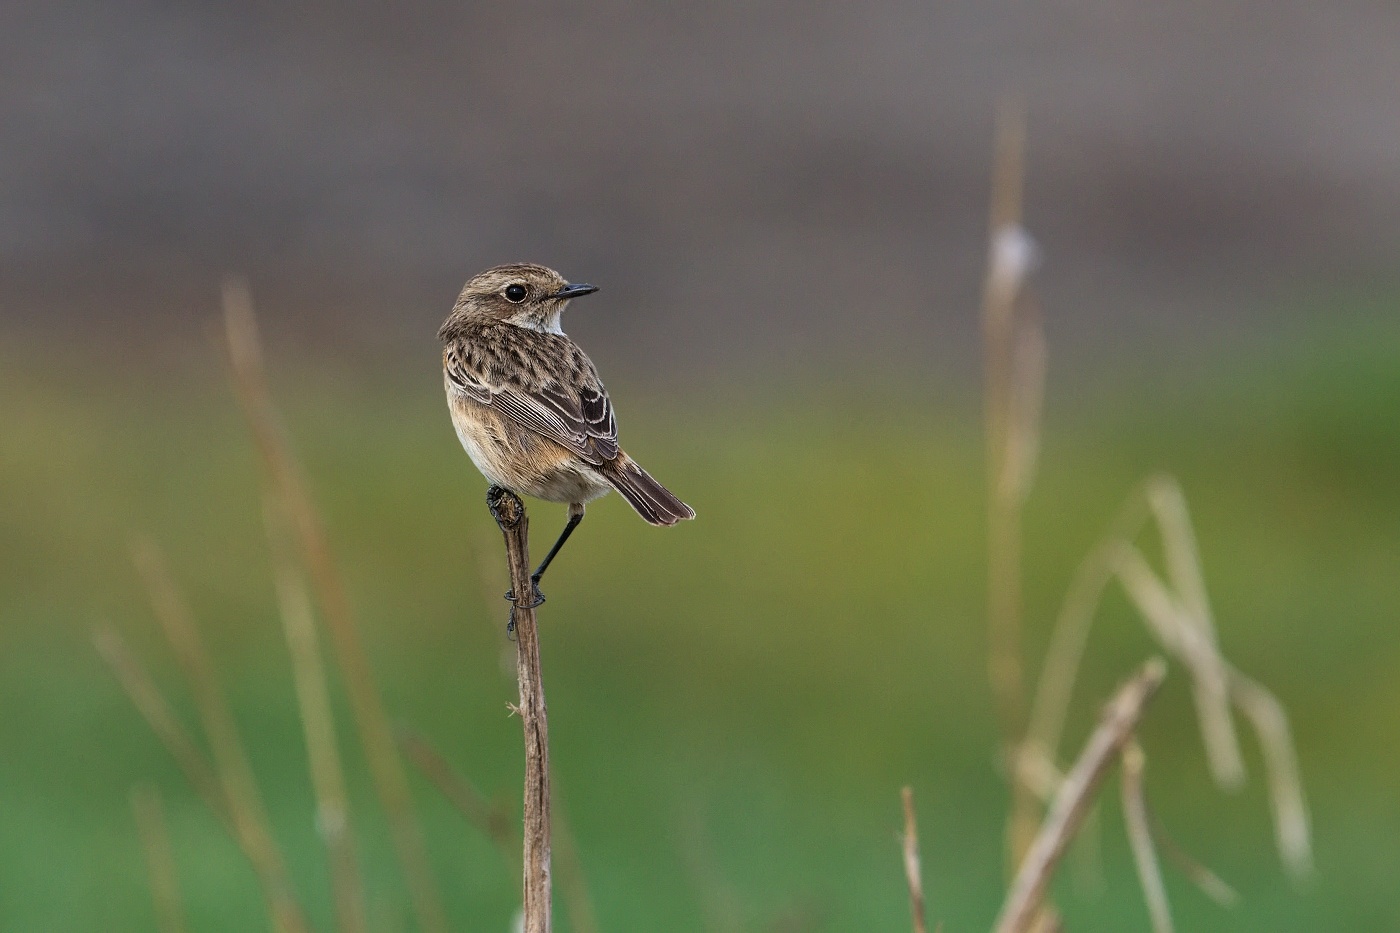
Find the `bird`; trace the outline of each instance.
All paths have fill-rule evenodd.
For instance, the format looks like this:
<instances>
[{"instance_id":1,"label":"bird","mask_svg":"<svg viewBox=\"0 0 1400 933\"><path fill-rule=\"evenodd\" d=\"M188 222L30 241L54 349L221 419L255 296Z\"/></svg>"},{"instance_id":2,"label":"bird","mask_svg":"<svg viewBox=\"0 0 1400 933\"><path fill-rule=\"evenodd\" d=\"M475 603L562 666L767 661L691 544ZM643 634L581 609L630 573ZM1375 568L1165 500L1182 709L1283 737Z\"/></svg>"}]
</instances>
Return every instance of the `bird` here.
<instances>
[{"instance_id":1,"label":"bird","mask_svg":"<svg viewBox=\"0 0 1400 933\"><path fill-rule=\"evenodd\" d=\"M583 518L587 504L615 489L650 524L666 527L695 517L696 512L645 471L620 447L613 404L590 358L561 328L561 317L571 300L599 291L591 284L571 284L553 269L532 263L511 263L492 267L468 280L438 334L443 343L444 384L453 427L469 458L492 486L568 506L568 519L559 537L531 576L534 606L544 601L538 582Z\"/></svg>"}]
</instances>

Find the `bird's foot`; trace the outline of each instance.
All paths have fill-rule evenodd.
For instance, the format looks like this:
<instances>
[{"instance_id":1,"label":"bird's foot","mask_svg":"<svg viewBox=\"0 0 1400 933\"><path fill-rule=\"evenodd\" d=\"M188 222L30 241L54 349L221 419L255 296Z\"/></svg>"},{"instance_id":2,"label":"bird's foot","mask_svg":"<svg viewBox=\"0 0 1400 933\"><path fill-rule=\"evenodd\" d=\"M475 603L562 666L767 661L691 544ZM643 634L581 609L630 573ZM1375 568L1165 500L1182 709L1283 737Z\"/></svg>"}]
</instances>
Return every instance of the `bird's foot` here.
<instances>
[{"instance_id":1,"label":"bird's foot","mask_svg":"<svg viewBox=\"0 0 1400 933\"><path fill-rule=\"evenodd\" d=\"M517 600L513 589L507 592L504 598L512 603L513 608L518 609L533 609L543 604L546 600L545 596L540 590L538 584L538 578L531 577L532 597L532 601L528 604L523 604Z\"/></svg>"}]
</instances>

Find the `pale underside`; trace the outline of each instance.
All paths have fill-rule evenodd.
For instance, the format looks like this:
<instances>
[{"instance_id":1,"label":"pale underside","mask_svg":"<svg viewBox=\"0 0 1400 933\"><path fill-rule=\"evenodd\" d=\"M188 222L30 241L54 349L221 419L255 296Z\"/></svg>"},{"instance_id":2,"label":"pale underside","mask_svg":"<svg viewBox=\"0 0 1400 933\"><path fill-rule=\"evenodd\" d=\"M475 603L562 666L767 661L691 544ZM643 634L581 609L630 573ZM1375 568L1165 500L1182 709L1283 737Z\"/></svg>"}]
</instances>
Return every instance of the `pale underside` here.
<instances>
[{"instance_id":1,"label":"pale underside","mask_svg":"<svg viewBox=\"0 0 1400 933\"><path fill-rule=\"evenodd\" d=\"M582 504L606 494L612 487L593 467L559 444L513 421L472 398L455 386L450 378L445 381L453 424L459 439L472 461L489 482L518 493L553 502Z\"/></svg>"}]
</instances>

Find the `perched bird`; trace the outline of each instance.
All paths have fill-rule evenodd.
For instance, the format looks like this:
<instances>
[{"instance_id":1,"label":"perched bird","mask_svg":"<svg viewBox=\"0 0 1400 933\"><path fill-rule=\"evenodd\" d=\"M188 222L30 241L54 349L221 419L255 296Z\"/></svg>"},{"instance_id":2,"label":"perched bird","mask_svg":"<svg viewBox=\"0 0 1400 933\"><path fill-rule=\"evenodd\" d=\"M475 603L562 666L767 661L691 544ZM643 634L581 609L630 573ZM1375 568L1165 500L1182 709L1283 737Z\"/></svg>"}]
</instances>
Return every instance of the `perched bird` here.
<instances>
[{"instance_id":1,"label":"perched bird","mask_svg":"<svg viewBox=\"0 0 1400 933\"><path fill-rule=\"evenodd\" d=\"M590 358L561 330L560 317L571 299L597 292L595 285L570 284L556 272L540 265L520 263L496 266L468 280L441 330L445 388L454 429L471 460L491 484L544 500L569 504L568 520L560 536L532 576L535 602L544 600L537 583L583 517L587 503L615 488L648 523L667 526L695 516L694 511L649 475L619 447L613 406Z\"/></svg>"}]
</instances>

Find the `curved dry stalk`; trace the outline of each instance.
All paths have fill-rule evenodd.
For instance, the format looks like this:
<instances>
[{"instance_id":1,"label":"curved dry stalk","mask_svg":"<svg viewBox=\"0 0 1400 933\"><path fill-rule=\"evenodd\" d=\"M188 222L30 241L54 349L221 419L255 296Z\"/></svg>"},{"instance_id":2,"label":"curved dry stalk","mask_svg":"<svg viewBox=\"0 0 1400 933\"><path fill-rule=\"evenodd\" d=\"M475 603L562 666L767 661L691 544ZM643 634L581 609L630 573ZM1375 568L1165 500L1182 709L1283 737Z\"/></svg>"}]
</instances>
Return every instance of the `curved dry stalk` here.
<instances>
[{"instance_id":1,"label":"curved dry stalk","mask_svg":"<svg viewBox=\"0 0 1400 933\"><path fill-rule=\"evenodd\" d=\"M400 727L397 733L398 744L406 756L464 818L494 844L504 860L517 872L522 870L518 841L507 815L489 801L470 781L455 770L443 755L432 746L424 737L409 729Z\"/></svg>"},{"instance_id":2,"label":"curved dry stalk","mask_svg":"<svg viewBox=\"0 0 1400 933\"><path fill-rule=\"evenodd\" d=\"M1187 853L1171 838L1158 818L1148 809L1152 834L1163 854L1203 893L1222 907L1232 907L1239 903L1240 896L1233 888L1210 869Z\"/></svg>"},{"instance_id":3,"label":"curved dry stalk","mask_svg":"<svg viewBox=\"0 0 1400 933\"><path fill-rule=\"evenodd\" d=\"M265 496L264 515L278 602L288 647L314 793L317 801L316 825L325 847L330 866L333 896L340 933L360 933L367 929L366 911L341 757L339 751L329 691L309 595L294 562L285 529L281 528L274 502Z\"/></svg>"},{"instance_id":4,"label":"curved dry stalk","mask_svg":"<svg viewBox=\"0 0 1400 933\"><path fill-rule=\"evenodd\" d=\"M1016 853L1023 855L1029 833L1034 832L1034 807L1027 794L1038 796L1042 804L1049 800L1061 779L1054 758L1060 745L1075 681L1099 603L1113 577L1112 546L1137 534L1149 514L1143 484L1130 494L1111 521L1108 532L1079 564L1056 620L1032 703L1025 740L1012 753L1011 769L1021 783L1012 830ZM1098 846L1100 823L1092 813L1079 843L1080 864L1088 866L1091 878Z\"/></svg>"},{"instance_id":5,"label":"curved dry stalk","mask_svg":"<svg viewBox=\"0 0 1400 933\"><path fill-rule=\"evenodd\" d=\"M1295 747L1286 712L1272 692L1232 667L1227 670L1232 699L1252 725L1258 738L1265 763L1276 842L1285 866L1295 879L1307 878L1313 870L1309 813L1303 789Z\"/></svg>"},{"instance_id":6,"label":"curved dry stalk","mask_svg":"<svg viewBox=\"0 0 1400 933\"><path fill-rule=\"evenodd\" d=\"M159 933L183 933L187 930L181 899L175 862L173 857L161 799L158 791L151 785L137 785L132 788L130 795L131 805L145 855Z\"/></svg>"},{"instance_id":7,"label":"curved dry stalk","mask_svg":"<svg viewBox=\"0 0 1400 933\"><path fill-rule=\"evenodd\" d=\"M281 856L266 825L259 824L259 812L250 809L246 798L234 794L179 721L152 678L130 650L116 629L107 624L100 624L94 632L94 643L99 653L113 671L133 704L162 742L208 807L223 824L254 870L275 929L284 933L306 933L308 925L296 899Z\"/></svg>"},{"instance_id":8,"label":"curved dry stalk","mask_svg":"<svg viewBox=\"0 0 1400 933\"><path fill-rule=\"evenodd\" d=\"M1152 633L1163 647L1181 661L1191 673L1197 709L1208 760L1215 763L1212 770L1220 784L1227 787L1237 786L1232 775L1243 775L1243 765L1230 710L1226 668L1211 627L1184 604L1158 577L1138 550L1130 544L1120 542L1111 550L1115 572Z\"/></svg>"},{"instance_id":9,"label":"curved dry stalk","mask_svg":"<svg viewBox=\"0 0 1400 933\"><path fill-rule=\"evenodd\" d=\"M1132 539L1139 531L1148 515L1145 491L1146 484L1142 484L1129 495L1117 512L1104 535L1078 566L1056 620L1032 706L1026 743L1027 751L1038 749L1040 754L1052 759L1060 745L1072 693L1094 618L1103 595L1114 575L1113 550L1118 544Z\"/></svg>"},{"instance_id":10,"label":"curved dry stalk","mask_svg":"<svg viewBox=\"0 0 1400 933\"><path fill-rule=\"evenodd\" d=\"M128 698L170 754L195 790L238 843L243 844L231 815L225 793L213 768L188 732L178 719L150 675L137 659L117 630L108 623L101 623L94 628L93 639L98 653L112 670Z\"/></svg>"},{"instance_id":11,"label":"curved dry stalk","mask_svg":"<svg viewBox=\"0 0 1400 933\"><path fill-rule=\"evenodd\" d=\"M286 915L286 923L293 929L305 928L306 922L295 902L283 856L271 833L270 824L251 766L210 656L184 600L175 585L159 549L151 541L137 540L132 547L134 562L147 587L157 619L180 664L196 704L234 822L252 852L258 853L255 863L261 873L267 873L269 884L281 889L276 895L278 909Z\"/></svg>"},{"instance_id":12,"label":"curved dry stalk","mask_svg":"<svg viewBox=\"0 0 1400 933\"><path fill-rule=\"evenodd\" d=\"M1210 649L1202 652L1193 671L1192 687L1208 763L1217 784L1226 789L1237 789L1243 784L1246 774L1231 712L1226 672L1205 587L1199 550L1180 485L1171 477L1157 476L1148 481L1147 498L1162 537L1168 581L1185 611L1180 623L1194 626Z\"/></svg>"},{"instance_id":13,"label":"curved dry stalk","mask_svg":"<svg viewBox=\"0 0 1400 933\"><path fill-rule=\"evenodd\" d=\"M422 833L415 816L407 776L356 625L352 609L330 551L326 535L283 434L266 383L256 322L246 284L230 279L224 290L225 327L234 388L257 445L266 485L287 520L322 611L375 788L387 816L391 835L418 923L425 933L446 933L448 927Z\"/></svg>"},{"instance_id":14,"label":"curved dry stalk","mask_svg":"<svg viewBox=\"0 0 1400 933\"><path fill-rule=\"evenodd\" d=\"M1198 719L1213 777L1224 788L1234 787L1245 772L1230 707L1238 708L1254 727L1263 748L1277 843L1286 868L1296 877L1308 874L1311 864L1309 820L1287 717L1280 703L1269 691L1234 668L1221 654L1205 592L1198 551L1179 484L1168 476L1152 476L1128 498L1106 534L1079 566L1058 618L1036 694L1028 737L1012 764L1019 780L1044 789L1046 764L1052 770L1073 687L1095 613L1108 584L1117 577L1153 638L1190 671ZM1171 587L1161 579L1131 542L1150 513L1162 535Z\"/></svg>"},{"instance_id":15,"label":"curved dry stalk","mask_svg":"<svg viewBox=\"0 0 1400 933\"><path fill-rule=\"evenodd\" d=\"M912 921L914 933L927 933L925 900L922 883L922 876L916 815L914 806L912 786L905 786L901 792L904 815L904 830L901 842L905 874L910 896Z\"/></svg>"},{"instance_id":16,"label":"curved dry stalk","mask_svg":"<svg viewBox=\"0 0 1400 933\"><path fill-rule=\"evenodd\" d=\"M1058 617L1033 705L1027 744L1038 744L1052 756L1059 745L1071 693L1096 610L1109 583L1122 570L1118 563L1150 512L1154 518L1163 541L1169 575L1179 596L1167 598L1167 602L1181 601L1182 610L1170 613L1180 619L1170 627L1191 626L1204 644L1192 662L1192 687L1208 761L1217 784L1228 789L1238 787L1245 773L1230 711L1226 676L1206 595L1197 546L1179 484L1169 476L1151 476L1129 496L1102 539L1080 565Z\"/></svg>"},{"instance_id":17,"label":"curved dry stalk","mask_svg":"<svg viewBox=\"0 0 1400 933\"><path fill-rule=\"evenodd\" d=\"M1147 905L1154 933L1173 933L1174 928L1164 884L1152 837L1144 790L1145 755L1136 740L1129 740L1121 754L1121 798L1126 831Z\"/></svg>"},{"instance_id":18,"label":"curved dry stalk","mask_svg":"<svg viewBox=\"0 0 1400 933\"><path fill-rule=\"evenodd\" d=\"M1117 551L1118 576L1157 640L1194 673L1215 662L1223 665L1229 699L1250 721L1260 741L1265 763L1277 846L1286 869L1297 879L1310 874L1312 865L1310 823L1291 732L1283 705L1265 688L1220 658L1215 645L1197 626L1185 620L1186 614L1137 550L1124 544Z\"/></svg>"},{"instance_id":19,"label":"curved dry stalk","mask_svg":"<svg viewBox=\"0 0 1400 933\"><path fill-rule=\"evenodd\" d=\"M1147 704L1160 686L1166 674L1165 662L1154 657L1132 678L1121 687L1107 706L1078 759L1060 784L1043 823L1020 865L994 929L996 933L1026 933L1039 916L1043 899L1055 869L1090 808L1094 797L1109 768L1132 736Z\"/></svg>"}]
</instances>

